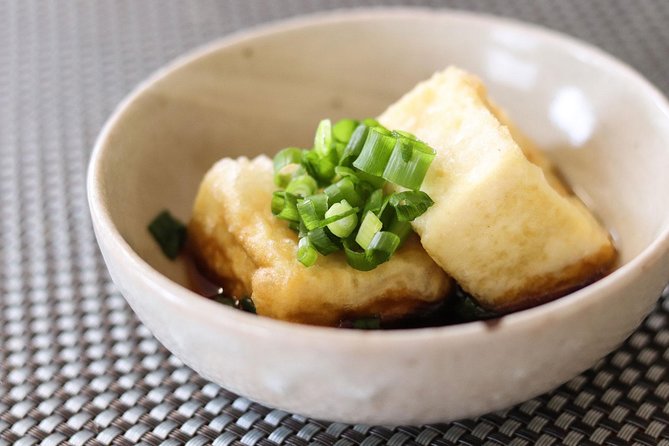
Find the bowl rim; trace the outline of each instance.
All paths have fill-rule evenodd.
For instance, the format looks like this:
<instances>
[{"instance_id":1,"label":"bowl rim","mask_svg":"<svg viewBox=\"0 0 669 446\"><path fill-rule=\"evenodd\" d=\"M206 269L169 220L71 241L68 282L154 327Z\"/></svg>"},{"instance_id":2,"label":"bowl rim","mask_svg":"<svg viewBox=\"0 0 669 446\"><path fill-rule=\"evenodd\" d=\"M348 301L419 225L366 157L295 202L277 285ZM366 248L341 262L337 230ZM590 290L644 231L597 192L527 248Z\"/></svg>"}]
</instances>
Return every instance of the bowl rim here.
<instances>
[{"instance_id":1,"label":"bowl rim","mask_svg":"<svg viewBox=\"0 0 669 446\"><path fill-rule=\"evenodd\" d=\"M103 163L110 139L117 125L138 99L157 82L191 63L227 47L232 47L249 40L304 28L321 26L344 21L357 21L405 18L422 19L446 18L464 23L513 29L526 35L564 48L586 63L618 72L637 87L640 94L650 99L669 120L669 102L657 88L632 67L597 47L574 37L542 26L504 17L450 9L432 9L424 7L378 7L380 8L338 9L314 13L262 24L231 33L189 51L163 66L137 85L115 108L98 135L89 161L87 177L87 198L97 238L106 237L109 244L137 274L144 276L144 281L155 293L187 313L197 313L199 317L222 327L234 325L235 329L246 335L266 335L273 338L279 335L286 335L305 343L326 342L332 347L343 340L380 343L393 342L413 342L436 338L445 339L483 335L490 330L488 322L478 321L446 326L393 330L347 330L288 322L265 317L259 317L221 305L171 280L150 265L133 250L117 229L110 214L101 185ZM669 218L665 218L662 230L640 253L605 277L579 290L547 303L501 317L494 331L520 329L528 324L533 325L541 324L546 318L555 319L580 309L636 280L649 268L669 252Z\"/></svg>"}]
</instances>

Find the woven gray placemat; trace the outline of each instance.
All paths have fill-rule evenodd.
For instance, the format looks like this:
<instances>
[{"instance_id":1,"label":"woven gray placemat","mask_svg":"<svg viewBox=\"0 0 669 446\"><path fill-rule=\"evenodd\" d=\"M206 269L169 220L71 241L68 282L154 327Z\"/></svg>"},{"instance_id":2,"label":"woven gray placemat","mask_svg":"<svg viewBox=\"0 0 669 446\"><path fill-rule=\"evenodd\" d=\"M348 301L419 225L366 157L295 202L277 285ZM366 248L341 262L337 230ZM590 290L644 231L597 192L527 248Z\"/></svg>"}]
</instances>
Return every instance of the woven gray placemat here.
<instances>
[{"instance_id":1,"label":"woven gray placemat","mask_svg":"<svg viewBox=\"0 0 669 446\"><path fill-rule=\"evenodd\" d=\"M146 445L278 445L372 445L577 444L669 444L669 304L662 298L654 312L620 349L559 389L511 409L470 420L432 426L391 428L347 425L313 420L260 406L204 380L168 353L138 321L109 279L90 228L84 186L86 163L96 134L115 104L142 78L177 55L226 33L263 22L319 10L360 5L399 4L468 9L510 16L546 25L592 42L635 66L667 93L669 86L669 2L662 0L586 0L408 1L385 2L373 1L246 0L231 1L144 1L46 2L21 0L1 2L0 15L0 444Z\"/></svg>"}]
</instances>

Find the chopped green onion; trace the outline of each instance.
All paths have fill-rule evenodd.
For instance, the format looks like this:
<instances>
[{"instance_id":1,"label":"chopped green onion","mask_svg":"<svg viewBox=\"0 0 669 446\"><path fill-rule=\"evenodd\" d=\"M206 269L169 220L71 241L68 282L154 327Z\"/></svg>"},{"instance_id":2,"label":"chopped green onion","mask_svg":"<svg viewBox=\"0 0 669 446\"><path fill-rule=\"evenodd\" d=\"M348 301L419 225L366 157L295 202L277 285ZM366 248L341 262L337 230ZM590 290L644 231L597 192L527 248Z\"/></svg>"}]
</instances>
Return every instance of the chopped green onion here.
<instances>
[{"instance_id":1,"label":"chopped green onion","mask_svg":"<svg viewBox=\"0 0 669 446\"><path fill-rule=\"evenodd\" d=\"M288 227L295 232L299 233L301 228L304 225L300 222L296 221L288 221Z\"/></svg>"},{"instance_id":2,"label":"chopped green onion","mask_svg":"<svg viewBox=\"0 0 669 446\"><path fill-rule=\"evenodd\" d=\"M355 239L356 243L364 249L367 249L375 235L382 229L383 225L377 216L371 211L367 211L363 219Z\"/></svg>"},{"instance_id":3,"label":"chopped green onion","mask_svg":"<svg viewBox=\"0 0 669 446\"><path fill-rule=\"evenodd\" d=\"M405 191L396 193L390 196L389 201L390 205L395 208L397 215L398 221L412 221L419 216L426 212L428 208L434 204L433 200L424 192L420 191Z\"/></svg>"},{"instance_id":4,"label":"chopped green onion","mask_svg":"<svg viewBox=\"0 0 669 446\"><path fill-rule=\"evenodd\" d=\"M412 157L413 151L413 141L400 135L396 133L392 134L397 138L396 143L394 150L394 155L397 151L401 156L401 158L405 163L410 161ZM389 160L389 165L393 157L391 154L391 160ZM388 164L385 169L388 170Z\"/></svg>"},{"instance_id":5,"label":"chopped green onion","mask_svg":"<svg viewBox=\"0 0 669 446\"><path fill-rule=\"evenodd\" d=\"M284 149L277 154L274 161L274 180L281 190L274 192L271 202L272 214L287 221L287 226L298 234L297 259L307 267L316 263L319 254L324 255L343 250L349 265L361 271L368 271L388 260L411 233L410 221L421 215L433 204L429 196L419 190L428 169L435 155L433 150L410 133L398 130L392 132L373 119L362 120L342 119L333 124L328 118L319 122L312 150ZM412 190L393 194L384 193L386 182Z\"/></svg>"},{"instance_id":6,"label":"chopped green onion","mask_svg":"<svg viewBox=\"0 0 669 446\"><path fill-rule=\"evenodd\" d=\"M386 165L382 175L387 180L392 183L414 190L419 189L430 166L435 156L434 151L420 141L412 141L403 136L400 136Z\"/></svg>"},{"instance_id":7,"label":"chopped green onion","mask_svg":"<svg viewBox=\"0 0 669 446\"><path fill-rule=\"evenodd\" d=\"M377 265L370 261L367 257L365 252L356 250L352 243L347 240L344 240L343 245L347 262L350 266L357 270L362 271L369 271L374 269Z\"/></svg>"},{"instance_id":8,"label":"chopped green onion","mask_svg":"<svg viewBox=\"0 0 669 446\"><path fill-rule=\"evenodd\" d=\"M323 157L313 150L303 153L301 161L302 166L308 174L317 180L319 184L324 185L329 184L335 174L334 170L336 165L331 158L327 156Z\"/></svg>"},{"instance_id":9,"label":"chopped green onion","mask_svg":"<svg viewBox=\"0 0 669 446\"><path fill-rule=\"evenodd\" d=\"M400 240L400 247L411 233L412 230L411 223L407 221L399 221L396 217L388 226L387 231L396 234Z\"/></svg>"},{"instance_id":10,"label":"chopped green onion","mask_svg":"<svg viewBox=\"0 0 669 446\"><path fill-rule=\"evenodd\" d=\"M303 237L307 236L309 231L308 230L302 221L300 221L297 226L296 231L298 233L298 237Z\"/></svg>"},{"instance_id":11,"label":"chopped green onion","mask_svg":"<svg viewBox=\"0 0 669 446\"><path fill-rule=\"evenodd\" d=\"M351 119L342 119L335 123L332 127L332 134L335 139L345 144L349 141L353 133L358 125L358 121Z\"/></svg>"},{"instance_id":12,"label":"chopped green onion","mask_svg":"<svg viewBox=\"0 0 669 446\"><path fill-rule=\"evenodd\" d=\"M274 191L272 196L271 205L271 211L273 215L277 215L284 209L285 205L285 191Z\"/></svg>"},{"instance_id":13,"label":"chopped green onion","mask_svg":"<svg viewBox=\"0 0 669 446\"><path fill-rule=\"evenodd\" d=\"M243 297L239 302L239 306L241 310L251 313L256 314L256 309L255 305L253 301L250 297Z\"/></svg>"},{"instance_id":14,"label":"chopped green onion","mask_svg":"<svg viewBox=\"0 0 669 446\"><path fill-rule=\"evenodd\" d=\"M235 308L247 312L251 313L256 314L256 310L255 305L253 301L250 297L246 296L239 299L226 293L223 288L219 288L218 293L210 297L211 299L221 304Z\"/></svg>"},{"instance_id":15,"label":"chopped green onion","mask_svg":"<svg viewBox=\"0 0 669 446\"><path fill-rule=\"evenodd\" d=\"M417 137L411 133L406 131L399 130L395 130L391 132L391 133L399 137L401 136L413 141L418 141Z\"/></svg>"},{"instance_id":16,"label":"chopped green onion","mask_svg":"<svg viewBox=\"0 0 669 446\"><path fill-rule=\"evenodd\" d=\"M387 136L391 136L396 137L392 134L393 133L383 126L379 124L379 125L372 127L371 128L382 134Z\"/></svg>"},{"instance_id":17,"label":"chopped green onion","mask_svg":"<svg viewBox=\"0 0 669 446\"><path fill-rule=\"evenodd\" d=\"M317 190L318 186L316 180L312 177L306 174L293 178L285 188L286 192L288 192L302 197L313 194Z\"/></svg>"},{"instance_id":18,"label":"chopped green onion","mask_svg":"<svg viewBox=\"0 0 669 446\"><path fill-rule=\"evenodd\" d=\"M354 218L359 208L353 208L349 205L346 209L341 209L341 212L327 214L327 198L323 193L306 198L297 204L297 210L302 222L307 230L310 231L327 226L353 215ZM357 216L356 221L357 224Z\"/></svg>"},{"instance_id":19,"label":"chopped green onion","mask_svg":"<svg viewBox=\"0 0 669 446\"><path fill-rule=\"evenodd\" d=\"M355 216L360 208L356 208L352 208L330 216L331 217L327 217L320 221L318 227L325 227L329 225L352 215Z\"/></svg>"},{"instance_id":20,"label":"chopped green onion","mask_svg":"<svg viewBox=\"0 0 669 446\"><path fill-rule=\"evenodd\" d=\"M148 226L149 231L160 247L162 251L169 259L173 260L177 257L184 245L186 240L186 229L185 225L171 215L169 211L164 210L154 218Z\"/></svg>"},{"instance_id":21,"label":"chopped green onion","mask_svg":"<svg viewBox=\"0 0 669 446\"><path fill-rule=\"evenodd\" d=\"M381 208L384 203L384 195L382 189L375 189L369 196L363 210L363 215L366 215L368 211L370 211L377 215Z\"/></svg>"},{"instance_id":22,"label":"chopped green onion","mask_svg":"<svg viewBox=\"0 0 669 446\"><path fill-rule=\"evenodd\" d=\"M363 317L353 320L352 324L352 328L356 329L367 330L376 330L381 328L381 319L377 316L373 316L371 317Z\"/></svg>"},{"instance_id":23,"label":"chopped green onion","mask_svg":"<svg viewBox=\"0 0 669 446\"><path fill-rule=\"evenodd\" d=\"M338 184L334 183L325 188L323 192L328 196L329 202L336 202L340 201L344 198L341 190Z\"/></svg>"},{"instance_id":24,"label":"chopped green onion","mask_svg":"<svg viewBox=\"0 0 669 446\"><path fill-rule=\"evenodd\" d=\"M359 206L361 203L361 198L356 189L354 181L349 177L345 177L340 180L336 183L343 198L349 202L353 206Z\"/></svg>"},{"instance_id":25,"label":"chopped green onion","mask_svg":"<svg viewBox=\"0 0 669 446\"><path fill-rule=\"evenodd\" d=\"M284 188L289 182L295 168L300 165L300 163L302 156L302 149L291 147L279 151L275 156L273 161L274 171L274 183L278 186Z\"/></svg>"},{"instance_id":26,"label":"chopped green onion","mask_svg":"<svg viewBox=\"0 0 669 446\"><path fill-rule=\"evenodd\" d=\"M309 232L308 237L311 244L320 254L324 255L328 255L333 253L339 251L340 247L335 243L333 242L328 233L326 228L318 228L314 230Z\"/></svg>"},{"instance_id":27,"label":"chopped green onion","mask_svg":"<svg viewBox=\"0 0 669 446\"><path fill-rule=\"evenodd\" d=\"M375 214L383 223L385 227L390 224L394 217L396 220L396 213L392 207L388 207L389 196L385 196L381 205L379 209Z\"/></svg>"},{"instance_id":28,"label":"chopped green onion","mask_svg":"<svg viewBox=\"0 0 669 446\"><path fill-rule=\"evenodd\" d=\"M400 239L396 234L385 231L381 231L376 233L366 249L366 254L368 259L377 265L388 261L400 244Z\"/></svg>"},{"instance_id":29,"label":"chopped green onion","mask_svg":"<svg viewBox=\"0 0 669 446\"><path fill-rule=\"evenodd\" d=\"M320 227L320 223L324 217L324 212L321 213L322 208L312 197L308 197L297 204L297 210L302 223L303 223L307 230L310 231L319 227Z\"/></svg>"},{"instance_id":30,"label":"chopped green onion","mask_svg":"<svg viewBox=\"0 0 669 446\"><path fill-rule=\"evenodd\" d=\"M345 199L340 202L332 205L325 214L326 219L336 216L340 216L346 214L346 216L338 220L327 225L328 229L337 237L344 238L349 236L357 226L358 219L355 213L351 212L353 208Z\"/></svg>"},{"instance_id":31,"label":"chopped green onion","mask_svg":"<svg viewBox=\"0 0 669 446\"><path fill-rule=\"evenodd\" d=\"M314 149L316 153L322 156L328 155L332 148L332 127L330 119L325 119L319 122L316 132L314 142Z\"/></svg>"},{"instance_id":32,"label":"chopped green onion","mask_svg":"<svg viewBox=\"0 0 669 446\"><path fill-rule=\"evenodd\" d=\"M359 155L364 145L368 135L369 127L363 124L359 124L351 136L345 149L341 156L340 165L343 166L350 166Z\"/></svg>"},{"instance_id":33,"label":"chopped green onion","mask_svg":"<svg viewBox=\"0 0 669 446\"><path fill-rule=\"evenodd\" d=\"M360 180L358 176L358 172L351 168L342 166L335 166L335 172L336 176L340 179L347 178L353 182L357 184Z\"/></svg>"},{"instance_id":34,"label":"chopped green onion","mask_svg":"<svg viewBox=\"0 0 669 446\"><path fill-rule=\"evenodd\" d=\"M282 219L292 221L299 221L300 217L297 208L297 198L295 195L288 192L284 192L284 206L276 216Z\"/></svg>"},{"instance_id":35,"label":"chopped green onion","mask_svg":"<svg viewBox=\"0 0 669 446\"><path fill-rule=\"evenodd\" d=\"M338 141L335 141L334 146L335 150L332 151L331 154L337 161L337 163L338 163L342 156L345 150L346 146L346 144Z\"/></svg>"},{"instance_id":36,"label":"chopped green onion","mask_svg":"<svg viewBox=\"0 0 669 446\"><path fill-rule=\"evenodd\" d=\"M473 299L471 295L467 294L460 286L456 286L455 292L449 298L447 302L448 311L459 320L464 321L470 321L495 318L500 316L500 314L483 308Z\"/></svg>"},{"instance_id":37,"label":"chopped green onion","mask_svg":"<svg viewBox=\"0 0 669 446\"><path fill-rule=\"evenodd\" d=\"M355 185L351 179L347 177L345 177L324 189L324 193L328 196L330 203L340 202L342 200L346 200L353 206L358 206L361 202L361 198L356 190Z\"/></svg>"},{"instance_id":38,"label":"chopped green onion","mask_svg":"<svg viewBox=\"0 0 669 446\"><path fill-rule=\"evenodd\" d=\"M370 184L376 189L381 188L386 184L386 180L381 177L369 174L363 171L358 171L358 175L360 180Z\"/></svg>"},{"instance_id":39,"label":"chopped green onion","mask_svg":"<svg viewBox=\"0 0 669 446\"><path fill-rule=\"evenodd\" d=\"M357 206L363 208L365 203L366 203L370 196L377 188L371 184L365 181L360 180L355 186L355 190L359 197L361 201Z\"/></svg>"},{"instance_id":40,"label":"chopped green onion","mask_svg":"<svg viewBox=\"0 0 669 446\"><path fill-rule=\"evenodd\" d=\"M316 250L311 244L308 237L301 237L298 243L298 249L297 253L298 261L307 267L312 266L316 261L318 256L318 252Z\"/></svg>"},{"instance_id":41,"label":"chopped green onion","mask_svg":"<svg viewBox=\"0 0 669 446\"><path fill-rule=\"evenodd\" d=\"M329 201L327 195L323 193L316 194L306 197L306 199L310 200L314 205L316 213L320 218L324 218L326 212L329 206Z\"/></svg>"},{"instance_id":42,"label":"chopped green onion","mask_svg":"<svg viewBox=\"0 0 669 446\"><path fill-rule=\"evenodd\" d=\"M360 154L357 159L353 162L353 166L369 174L377 176L382 176L385 168L396 144L396 140L393 136L384 134L379 127L370 130L367 138Z\"/></svg>"}]
</instances>

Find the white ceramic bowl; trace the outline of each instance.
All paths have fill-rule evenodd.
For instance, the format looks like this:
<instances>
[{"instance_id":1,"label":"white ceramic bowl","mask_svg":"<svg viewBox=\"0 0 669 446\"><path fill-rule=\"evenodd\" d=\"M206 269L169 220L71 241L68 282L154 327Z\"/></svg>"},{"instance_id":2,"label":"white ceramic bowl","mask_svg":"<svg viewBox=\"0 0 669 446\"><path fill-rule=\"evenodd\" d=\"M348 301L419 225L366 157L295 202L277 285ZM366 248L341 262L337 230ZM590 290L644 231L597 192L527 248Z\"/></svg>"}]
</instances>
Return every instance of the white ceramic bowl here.
<instances>
[{"instance_id":1,"label":"white ceramic bowl","mask_svg":"<svg viewBox=\"0 0 669 446\"><path fill-rule=\"evenodd\" d=\"M444 421L500 409L552 389L587 368L622 342L639 323L658 297L669 276L669 107L662 95L636 72L595 48L571 38L533 26L497 18L462 13L406 9L339 12L303 18L227 37L172 63L140 86L119 106L100 135L91 160L88 182L89 199L95 232L113 280L143 322L168 349L208 379L259 402L309 416L349 422L390 424ZM222 306L189 291L182 263L166 260L146 231L147 222L165 207L187 221L199 180L214 161L222 157L273 153L286 145L309 145L316 122L323 117L373 117L419 81L452 63L483 76L492 94L526 132L546 150L617 237L622 261L616 271L594 284L548 304L504 317L493 325L480 322L446 327L385 332L370 332L302 326L254 316Z\"/></svg>"}]
</instances>

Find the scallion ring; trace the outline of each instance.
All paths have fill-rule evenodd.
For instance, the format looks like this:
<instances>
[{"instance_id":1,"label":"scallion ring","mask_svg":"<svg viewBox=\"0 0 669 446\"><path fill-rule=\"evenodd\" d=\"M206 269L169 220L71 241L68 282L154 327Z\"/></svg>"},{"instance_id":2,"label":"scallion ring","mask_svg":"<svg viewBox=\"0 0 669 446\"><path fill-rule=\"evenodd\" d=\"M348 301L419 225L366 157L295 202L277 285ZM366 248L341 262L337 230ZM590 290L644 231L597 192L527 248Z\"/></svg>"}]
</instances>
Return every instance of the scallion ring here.
<instances>
[{"instance_id":1,"label":"scallion ring","mask_svg":"<svg viewBox=\"0 0 669 446\"><path fill-rule=\"evenodd\" d=\"M397 215L399 221L407 222L412 221L428 210L434 203L430 197L425 192L419 191L406 191L396 193L390 196L389 201L389 205L395 208Z\"/></svg>"}]
</instances>

